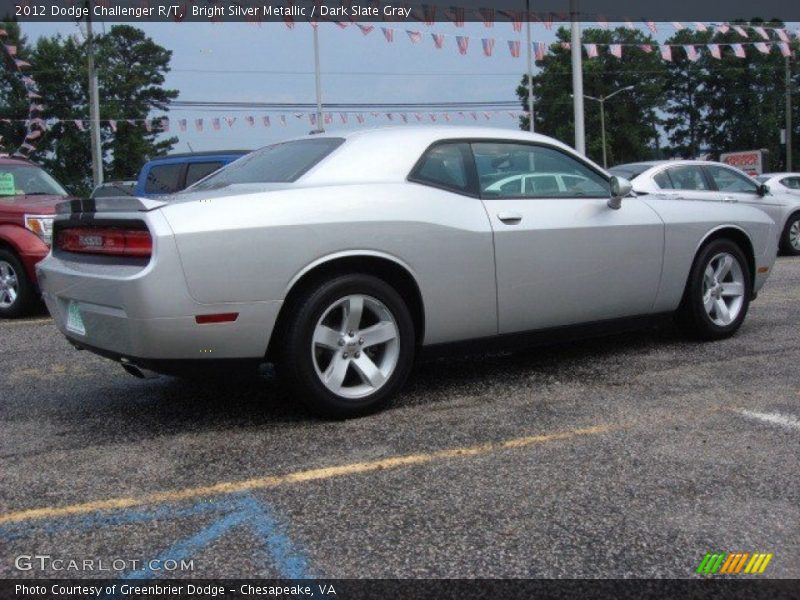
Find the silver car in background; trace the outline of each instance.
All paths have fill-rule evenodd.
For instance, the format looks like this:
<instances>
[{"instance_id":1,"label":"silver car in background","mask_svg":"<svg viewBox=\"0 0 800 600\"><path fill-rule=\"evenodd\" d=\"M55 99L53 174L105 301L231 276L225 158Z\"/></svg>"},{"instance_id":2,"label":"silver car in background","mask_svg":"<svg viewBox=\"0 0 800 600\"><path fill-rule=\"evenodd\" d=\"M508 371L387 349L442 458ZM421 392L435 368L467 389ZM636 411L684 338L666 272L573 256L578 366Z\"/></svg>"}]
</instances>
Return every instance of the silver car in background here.
<instances>
[{"instance_id":1,"label":"silver car in background","mask_svg":"<svg viewBox=\"0 0 800 600\"><path fill-rule=\"evenodd\" d=\"M779 248L786 255L800 255L800 195L791 193L780 186L758 180L729 165L712 161L678 160L634 163L615 166L609 172L630 180L636 192L676 198L747 204L764 210L778 225L776 230Z\"/></svg>"},{"instance_id":2,"label":"silver car in background","mask_svg":"<svg viewBox=\"0 0 800 600\"><path fill-rule=\"evenodd\" d=\"M234 162L181 194L158 200L75 201L61 206L52 254L38 266L44 297L60 331L75 345L121 362L131 373L153 370L171 374L218 364L274 362L297 391L297 397L322 414L342 417L360 415L384 407L402 386L416 356L466 342L483 353L502 345L613 331L675 313L688 331L703 339L718 339L735 334L776 259L774 223L764 212L748 206L631 196L629 182L612 176L565 145L545 136L505 130L455 127L389 129L315 135L268 146ZM560 186L495 188L495 182L540 173L559 174Z\"/></svg>"}]
</instances>

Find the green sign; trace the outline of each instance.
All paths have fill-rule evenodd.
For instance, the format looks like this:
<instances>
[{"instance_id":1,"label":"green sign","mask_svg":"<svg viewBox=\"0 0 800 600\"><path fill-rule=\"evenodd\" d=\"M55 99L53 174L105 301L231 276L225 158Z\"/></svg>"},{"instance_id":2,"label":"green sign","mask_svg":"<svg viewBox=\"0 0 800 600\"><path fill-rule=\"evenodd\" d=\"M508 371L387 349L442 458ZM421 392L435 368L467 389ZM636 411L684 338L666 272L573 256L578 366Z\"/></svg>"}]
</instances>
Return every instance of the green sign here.
<instances>
[{"instance_id":1,"label":"green sign","mask_svg":"<svg viewBox=\"0 0 800 600\"><path fill-rule=\"evenodd\" d=\"M14 176L12 173L0 173L0 196L5 195L11 196L16 195L16 190Z\"/></svg>"}]
</instances>

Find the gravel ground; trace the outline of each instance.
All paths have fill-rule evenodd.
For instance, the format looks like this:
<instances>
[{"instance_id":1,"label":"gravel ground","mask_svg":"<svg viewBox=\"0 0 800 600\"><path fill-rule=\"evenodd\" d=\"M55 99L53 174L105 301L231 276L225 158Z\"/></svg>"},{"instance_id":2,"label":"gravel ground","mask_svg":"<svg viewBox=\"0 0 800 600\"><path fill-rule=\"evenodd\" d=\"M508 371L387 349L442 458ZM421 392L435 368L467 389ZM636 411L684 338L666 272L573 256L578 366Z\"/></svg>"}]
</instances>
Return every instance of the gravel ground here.
<instances>
[{"instance_id":1,"label":"gravel ground","mask_svg":"<svg viewBox=\"0 0 800 600\"><path fill-rule=\"evenodd\" d=\"M55 565L18 572L15 557L39 553L58 559L126 561L111 577L141 569L129 561L171 558L191 560L193 569L168 573L173 577L244 577L691 577L706 552L769 552L775 555L762 577L800 578L800 392L798 388L800 297L800 260L782 257L736 338L712 344L689 343L670 328L510 354L443 360L420 365L394 408L376 416L348 422L320 422L304 411L276 379L189 383L176 379L136 380L113 363L70 347L45 316L0 324L0 577L98 576L98 572L58 570Z\"/></svg>"}]
</instances>

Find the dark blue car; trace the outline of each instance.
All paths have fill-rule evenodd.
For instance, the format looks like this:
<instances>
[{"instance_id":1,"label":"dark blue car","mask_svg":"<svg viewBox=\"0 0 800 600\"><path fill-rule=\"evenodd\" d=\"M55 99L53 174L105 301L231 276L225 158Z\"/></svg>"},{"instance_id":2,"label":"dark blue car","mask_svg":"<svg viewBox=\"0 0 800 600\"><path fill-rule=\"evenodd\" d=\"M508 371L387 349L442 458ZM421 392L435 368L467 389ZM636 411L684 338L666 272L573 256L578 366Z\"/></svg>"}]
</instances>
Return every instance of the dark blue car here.
<instances>
[{"instance_id":1,"label":"dark blue car","mask_svg":"<svg viewBox=\"0 0 800 600\"><path fill-rule=\"evenodd\" d=\"M174 193L182 190L231 162L250 152L249 150L227 150L178 154L156 158L147 162L139 173L134 192L134 196L150 197Z\"/></svg>"}]
</instances>

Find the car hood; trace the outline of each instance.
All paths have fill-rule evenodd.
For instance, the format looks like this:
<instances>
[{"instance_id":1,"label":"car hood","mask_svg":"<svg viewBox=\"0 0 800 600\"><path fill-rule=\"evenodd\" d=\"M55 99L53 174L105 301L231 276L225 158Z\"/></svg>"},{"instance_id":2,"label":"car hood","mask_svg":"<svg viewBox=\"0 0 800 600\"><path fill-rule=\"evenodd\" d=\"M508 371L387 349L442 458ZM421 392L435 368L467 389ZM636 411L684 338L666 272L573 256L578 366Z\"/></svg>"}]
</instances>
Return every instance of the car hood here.
<instances>
[{"instance_id":1,"label":"car hood","mask_svg":"<svg viewBox=\"0 0 800 600\"><path fill-rule=\"evenodd\" d=\"M50 214L55 213L55 208L58 204L70 199L70 197L55 195L18 195L16 196L0 196L0 213L5 213L22 214L27 213Z\"/></svg>"}]
</instances>

